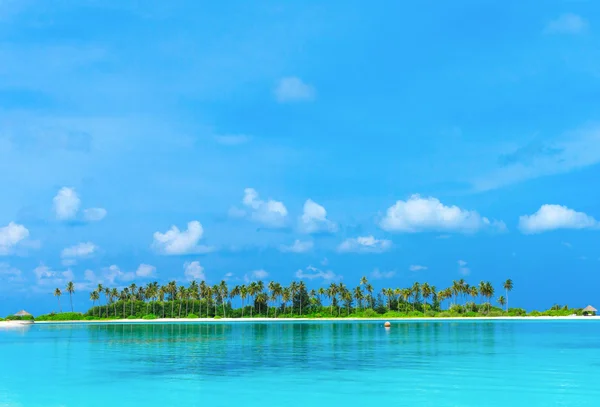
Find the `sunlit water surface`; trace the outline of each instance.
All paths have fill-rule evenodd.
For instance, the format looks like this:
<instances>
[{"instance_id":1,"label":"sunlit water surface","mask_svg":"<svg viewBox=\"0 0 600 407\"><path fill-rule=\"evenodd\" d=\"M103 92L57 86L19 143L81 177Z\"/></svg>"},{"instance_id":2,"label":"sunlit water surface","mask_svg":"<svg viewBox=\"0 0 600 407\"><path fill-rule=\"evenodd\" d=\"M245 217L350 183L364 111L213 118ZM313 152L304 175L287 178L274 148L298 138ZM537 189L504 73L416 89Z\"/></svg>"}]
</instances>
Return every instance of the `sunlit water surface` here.
<instances>
[{"instance_id":1,"label":"sunlit water surface","mask_svg":"<svg viewBox=\"0 0 600 407\"><path fill-rule=\"evenodd\" d=\"M372 405L407 406L577 406L600 406L600 321L443 321L438 322L397 322L387 331L380 322L259 323L39 325L17 330L0 329L0 406L52 407L173 406L368 406Z\"/></svg>"}]
</instances>

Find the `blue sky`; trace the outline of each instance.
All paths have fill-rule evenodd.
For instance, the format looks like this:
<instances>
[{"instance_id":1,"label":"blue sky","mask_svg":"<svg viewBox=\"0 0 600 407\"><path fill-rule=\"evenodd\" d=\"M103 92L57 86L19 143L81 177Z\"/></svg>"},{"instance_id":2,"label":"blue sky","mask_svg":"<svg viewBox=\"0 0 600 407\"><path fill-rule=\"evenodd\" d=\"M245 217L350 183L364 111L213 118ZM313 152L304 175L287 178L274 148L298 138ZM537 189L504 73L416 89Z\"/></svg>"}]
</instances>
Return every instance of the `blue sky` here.
<instances>
[{"instance_id":1,"label":"blue sky","mask_svg":"<svg viewBox=\"0 0 600 407\"><path fill-rule=\"evenodd\" d=\"M600 76L599 5L591 1L504 2L463 1L368 4L356 1L307 2L97 1L3 1L0 9L0 316L24 308L38 314L57 309L51 292L71 279L76 283L75 306L81 310L89 308L89 288L100 282L111 285L202 278L213 284L225 278L233 285L257 278L287 283L301 276L311 287L341 280L352 286L365 274L378 288L427 281L441 288L462 277L473 284L486 279L498 286L508 277L516 282L509 305L541 309L557 303L579 306L599 303L600 193L593 179L600 180Z\"/></svg>"}]
</instances>

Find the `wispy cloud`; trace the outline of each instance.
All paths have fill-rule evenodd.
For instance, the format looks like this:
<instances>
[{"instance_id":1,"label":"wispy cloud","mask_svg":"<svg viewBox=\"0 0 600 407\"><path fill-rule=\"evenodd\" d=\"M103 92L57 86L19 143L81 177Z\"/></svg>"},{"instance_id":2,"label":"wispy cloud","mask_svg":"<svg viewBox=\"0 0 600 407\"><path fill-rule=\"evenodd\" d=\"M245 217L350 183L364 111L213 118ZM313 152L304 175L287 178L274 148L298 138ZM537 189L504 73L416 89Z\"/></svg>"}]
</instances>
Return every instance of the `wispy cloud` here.
<instances>
[{"instance_id":1,"label":"wispy cloud","mask_svg":"<svg viewBox=\"0 0 600 407\"><path fill-rule=\"evenodd\" d=\"M309 101L314 99L316 94L315 90L312 86L305 83L298 77L286 77L279 80L274 92L276 100L281 103L290 102L294 102Z\"/></svg>"},{"instance_id":2,"label":"wispy cloud","mask_svg":"<svg viewBox=\"0 0 600 407\"><path fill-rule=\"evenodd\" d=\"M250 137L246 135L217 135L213 136L214 140L218 143L227 146L236 146L248 143L250 141Z\"/></svg>"},{"instance_id":3,"label":"wispy cloud","mask_svg":"<svg viewBox=\"0 0 600 407\"><path fill-rule=\"evenodd\" d=\"M380 270L376 268L370 273L370 277L375 280L387 279L391 279L392 278L396 275L396 271L380 271Z\"/></svg>"},{"instance_id":4,"label":"wispy cloud","mask_svg":"<svg viewBox=\"0 0 600 407\"><path fill-rule=\"evenodd\" d=\"M306 279L311 280L320 279L328 281L332 281L341 280L342 276L336 274L330 270L324 271L312 266L308 266L305 270L299 269L295 274L296 278L302 279Z\"/></svg>"},{"instance_id":5,"label":"wispy cloud","mask_svg":"<svg viewBox=\"0 0 600 407\"><path fill-rule=\"evenodd\" d=\"M465 276L470 274L471 271L469 267L467 267L468 263L466 261L462 260L458 260L458 270L460 274L465 275Z\"/></svg>"},{"instance_id":6,"label":"wispy cloud","mask_svg":"<svg viewBox=\"0 0 600 407\"><path fill-rule=\"evenodd\" d=\"M361 253L381 253L390 249L393 243L389 240L383 239L376 239L373 235L367 236L360 236L356 238L349 238L342 242L338 247L338 251L344 253L350 252Z\"/></svg>"},{"instance_id":7,"label":"wispy cloud","mask_svg":"<svg viewBox=\"0 0 600 407\"><path fill-rule=\"evenodd\" d=\"M585 19L578 15L573 13L566 13L553 20L548 22L544 30L544 33L549 34L580 34L585 32L588 30L589 26L588 22Z\"/></svg>"},{"instance_id":8,"label":"wispy cloud","mask_svg":"<svg viewBox=\"0 0 600 407\"><path fill-rule=\"evenodd\" d=\"M304 253L309 251L312 250L312 249L314 245L312 241L305 241L295 240L294 243L288 246L284 245L280 246L280 250L283 252L300 253Z\"/></svg>"},{"instance_id":9,"label":"wispy cloud","mask_svg":"<svg viewBox=\"0 0 600 407\"><path fill-rule=\"evenodd\" d=\"M499 164L496 168L482 174L472 180L472 184L475 191L487 191L535 178L568 172L596 164L600 162L600 126L590 126L573 131L567 132L560 136L543 142L529 142L521 146L514 147L501 153L497 158Z\"/></svg>"}]
</instances>

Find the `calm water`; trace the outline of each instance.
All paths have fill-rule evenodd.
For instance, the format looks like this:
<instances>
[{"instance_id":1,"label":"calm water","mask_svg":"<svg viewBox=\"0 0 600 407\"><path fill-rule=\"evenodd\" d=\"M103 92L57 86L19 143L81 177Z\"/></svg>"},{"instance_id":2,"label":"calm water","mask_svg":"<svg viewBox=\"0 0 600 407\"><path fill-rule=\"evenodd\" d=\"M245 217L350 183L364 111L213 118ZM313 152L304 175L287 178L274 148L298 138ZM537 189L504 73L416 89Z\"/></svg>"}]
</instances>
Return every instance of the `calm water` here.
<instances>
[{"instance_id":1,"label":"calm water","mask_svg":"<svg viewBox=\"0 0 600 407\"><path fill-rule=\"evenodd\" d=\"M385 405L392 406L596 406L600 403L600 321L457 321L447 322L395 322L390 330L383 329L382 322L271 323L128 325L37 325L24 330L0 330L0 406L54 407L161 406L356 406Z\"/></svg>"}]
</instances>

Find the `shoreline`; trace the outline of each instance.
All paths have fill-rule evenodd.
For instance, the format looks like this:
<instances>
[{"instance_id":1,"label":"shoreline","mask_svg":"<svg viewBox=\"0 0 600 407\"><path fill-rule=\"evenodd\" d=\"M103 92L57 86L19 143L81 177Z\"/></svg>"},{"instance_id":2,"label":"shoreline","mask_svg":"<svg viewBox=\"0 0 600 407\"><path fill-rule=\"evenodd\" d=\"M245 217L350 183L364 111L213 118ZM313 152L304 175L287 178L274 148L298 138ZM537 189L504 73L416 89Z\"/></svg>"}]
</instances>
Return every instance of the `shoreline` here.
<instances>
[{"instance_id":1,"label":"shoreline","mask_svg":"<svg viewBox=\"0 0 600 407\"><path fill-rule=\"evenodd\" d=\"M600 320L600 316L517 316L513 317L505 316L499 317L401 317L379 318L223 318L219 319L209 318L196 318L192 319L180 318L169 318L148 320L142 319L89 320L53 321L35 321L34 325L55 324L148 324L175 323L233 323L237 322L239 323L298 322L355 322L359 321L368 322L375 322L396 321L400 322L415 321L467 321L471 320L484 321L492 321L497 320L501 321L522 320Z\"/></svg>"}]
</instances>

